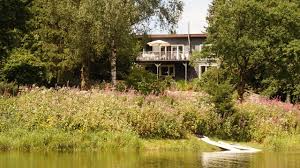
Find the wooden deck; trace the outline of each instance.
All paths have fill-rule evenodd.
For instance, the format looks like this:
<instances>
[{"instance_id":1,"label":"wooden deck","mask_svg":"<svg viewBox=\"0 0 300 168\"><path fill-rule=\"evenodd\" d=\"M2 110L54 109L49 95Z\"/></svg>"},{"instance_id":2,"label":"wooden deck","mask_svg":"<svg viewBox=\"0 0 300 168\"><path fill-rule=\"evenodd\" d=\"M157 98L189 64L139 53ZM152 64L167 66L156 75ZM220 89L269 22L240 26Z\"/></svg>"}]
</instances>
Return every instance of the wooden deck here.
<instances>
[{"instance_id":1,"label":"wooden deck","mask_svg":"<svg viewBox=\"0 0 300 168\"><path fill-rule=\"evenodd\" d=\"M175 61L173 62L180 61L189 61L190 57L191 56L187 53L179 52L154 52L150 51L148 52L144 52L140 54L137 58L137 61L143 62L144 61Z\"/></svg>"}]
</instances>

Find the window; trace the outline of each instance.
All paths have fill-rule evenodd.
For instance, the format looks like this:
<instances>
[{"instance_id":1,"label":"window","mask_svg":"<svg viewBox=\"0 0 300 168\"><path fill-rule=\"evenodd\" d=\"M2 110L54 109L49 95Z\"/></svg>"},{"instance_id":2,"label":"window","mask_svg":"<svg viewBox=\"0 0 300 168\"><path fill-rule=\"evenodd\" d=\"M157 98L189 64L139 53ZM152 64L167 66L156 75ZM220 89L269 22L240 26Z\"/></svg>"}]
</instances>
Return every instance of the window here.
<instances>
[{"instance_id":1,"label":"window","mask_svg":"<svg viewBox=\"0 0 300 168\"><path fill-rule=\"evenodd\" d=\"M205 73L206 71L206 66L201 66L201 74Z\"/></svg>"},{"instance_id":2,"label":"window","mask_svg":"<svg viewBox=\"0 0 300 168\"><path fill-rule=\"evenodd\" d=\"M175 66L173 65L164 65L160 66L160 76L175 76Z\"/></svg>"},{"instance_id":3,"label":"window","mask_svg":"<svg viewBox=\"0 0 300 168\"><path fill-rule=\"evenodd\" d=\"M161 67L161 76L168 76L169 74L169 68L164 66L165 67Z\"/></svg>"},{"instance_id":4,"label":"window","mask_svg":"<svg viewBox=\"0 0 300 168\"><path fill-rule=\"evenodd\" d=\"M183 46L178 46L179 51L182 52L183 52Z\"/></svg>"}]
</instances>

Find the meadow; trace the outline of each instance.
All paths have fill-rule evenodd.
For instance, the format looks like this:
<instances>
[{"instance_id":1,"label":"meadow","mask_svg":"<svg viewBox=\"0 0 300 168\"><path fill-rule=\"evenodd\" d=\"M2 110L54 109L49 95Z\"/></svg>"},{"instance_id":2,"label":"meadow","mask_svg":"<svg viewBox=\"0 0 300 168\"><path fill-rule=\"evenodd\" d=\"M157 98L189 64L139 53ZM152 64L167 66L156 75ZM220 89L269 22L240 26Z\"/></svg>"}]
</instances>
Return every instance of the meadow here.
<instances>
[{"instance_id":1,"label":"meadow","mask_svg":"<svg viewBox=\"0 0 300 168\"><path fill-rule=\"evenodd\" d=\"M76 151L125 150L198 150L207 151L216 150L195 138L194 134L201 134L220 139L259 144L263 144L266 149L289 150L299 147L300 141L296 113L298 112L296 108L287 109L283 107L254 102L247 102L242 104L236 103L235 107L236 111L232 116L225 119L215 113L215 105L205 99L209 95L201 94L195 94L191 96L167 93L158 95L143 95L133 92L123 92L95 89L88 91L67 88L59 89L35 89L21 92L16 96L1 96L0 101L0 151L16 150L25 151ZM287 140L287 137L295 137L291 140Z\"/></svg>"}]
</instances>

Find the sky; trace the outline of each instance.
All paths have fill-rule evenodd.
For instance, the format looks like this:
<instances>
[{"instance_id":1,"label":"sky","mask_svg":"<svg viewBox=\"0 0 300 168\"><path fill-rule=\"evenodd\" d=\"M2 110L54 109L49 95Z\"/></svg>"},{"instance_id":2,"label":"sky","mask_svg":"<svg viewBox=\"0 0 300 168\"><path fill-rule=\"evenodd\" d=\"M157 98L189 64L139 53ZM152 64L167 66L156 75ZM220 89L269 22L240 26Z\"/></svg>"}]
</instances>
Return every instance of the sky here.
<instances>
[{"instance_id":1,"label":"sky","mask_svg":"<svg viewBox=\"0 0 300 168\"><path fill-rule=\"evenodd\" d=\"M188 24L190 21L190 33L203 33L205 30L206 25L207 27L206 17L208 13L209 4L211 4L212 0L183 0L184 4L184 10L178 25L177 33L180 34L184 34L188 33ZM166 33L168 32L159 31L155 31L152 33Z\"/></svg>"}]
</instances>

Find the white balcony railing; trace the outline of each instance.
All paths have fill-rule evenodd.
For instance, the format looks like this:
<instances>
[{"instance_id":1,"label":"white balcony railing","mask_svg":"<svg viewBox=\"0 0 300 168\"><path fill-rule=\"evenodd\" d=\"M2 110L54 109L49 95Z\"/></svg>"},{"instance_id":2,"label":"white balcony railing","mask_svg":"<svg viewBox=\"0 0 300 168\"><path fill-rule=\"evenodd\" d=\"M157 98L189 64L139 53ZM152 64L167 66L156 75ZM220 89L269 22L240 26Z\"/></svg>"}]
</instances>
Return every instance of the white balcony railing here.
<instances>
[{"instance_id":1,"label":"white balcony railing","mask_svg":"<svg viewBox=\"0 0 300 168\"><path fill-rule=\"evenodd\" d=\"M137 57L137 61L188 61L189 59L189 53L179 52L167 52L161 51L163 52L146 51L148 52L143 52Z\"/></svg>"}]
</instances>

